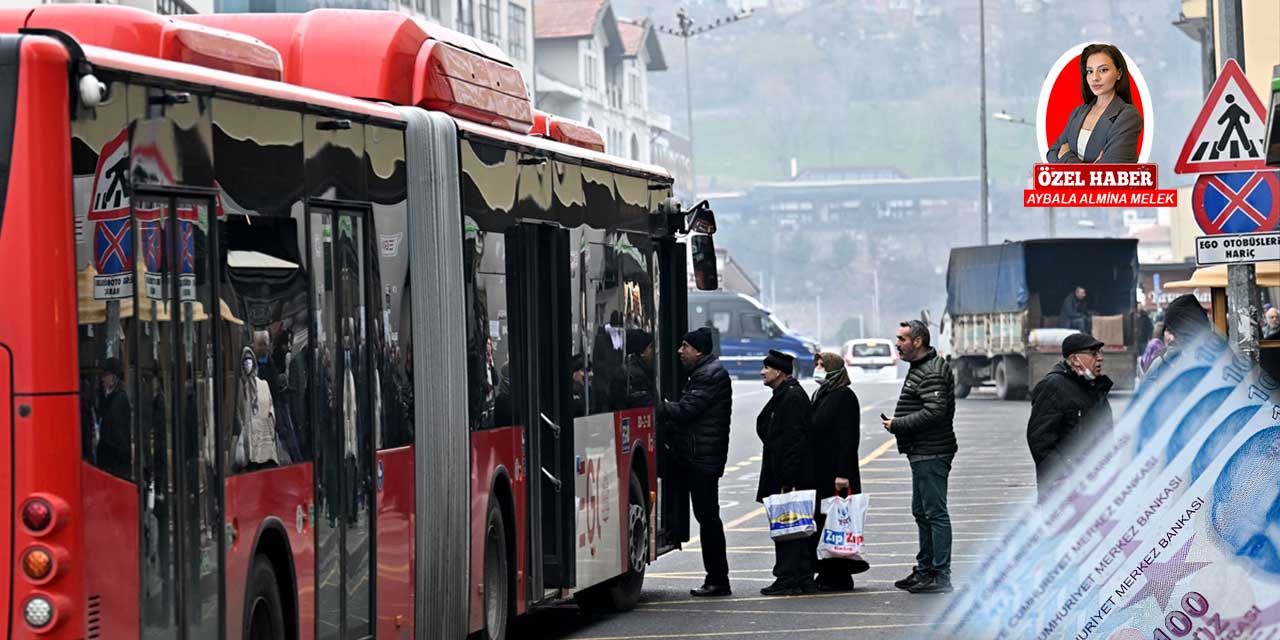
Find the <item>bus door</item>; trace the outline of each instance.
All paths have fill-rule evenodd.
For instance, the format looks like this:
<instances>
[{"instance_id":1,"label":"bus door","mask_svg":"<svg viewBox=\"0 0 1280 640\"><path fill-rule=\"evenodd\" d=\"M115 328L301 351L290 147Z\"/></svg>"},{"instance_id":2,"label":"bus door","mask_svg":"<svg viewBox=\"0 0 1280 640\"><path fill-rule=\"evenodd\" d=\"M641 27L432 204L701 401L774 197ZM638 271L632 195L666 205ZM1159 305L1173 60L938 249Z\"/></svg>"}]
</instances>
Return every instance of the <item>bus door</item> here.
<instances>
[{"instance_id":1,"label":"bus door","mask_svg":"<svg viewBox=\"0 0 1280 640\"><path fill-rule=\"evenodd\" d=\"M687 253L685 245L677 243L674 239L666 238L656 242L659 270L657 275L658 297L657 367L659 396L663 398L679 398L684 378L676 352L687 330L688 314L687 271L686 263ZM659 423L657 431L659 441L656 450L658 472L659 508L656 527L658 552L678 547L690 537L688 489L680 485L671 469L671 458L662 440L667 430ZM704 309L711 307L707 302L701 302Z\"/></svg>"},{"instance_id":2,"label":"bus door","mask_svg":"<svg viewBox=\"0 0 1280 640\"><path fill-rule=\"evenodd\" d=\"M367 338L365 277L366 264L365 210L311 202L309 238L315 315L313 361L317 363L319 416L316 441L317 637L354 640L372 637L372 525L372 431L368 342Z\"/></svg>"},{"instance_id":3,"label":"bus door","mask_svg":"<svg viewBox=\"0 0 1280 640\"><path fill-rule=\"evenodd\" d=\"M512 323L528 332L525 337L528 388L526 408L528 473L538 479L529 482L530 562L530 586L534 601L545 598L544 589L571 588L575 583L575 537L572 384L570 344L571 304L569 262L570 250L569 231L549 225L527 224L514 227L508 234L508 274L517 274L511 289L527 322Z\"/></svg>"},{"instance_id":4,"label":"bus door","mask_svg":"<svg viewBox=\"0 0 1280 640\"><path fill-rule=\"evenodd\" d=\"M137 193L132 194L131 237L104 237L103 243L130 242L135 246L131 308L121 309L121 316L133 316L136 329L132 346L136 457L140 496L140 533L141 627L143 638L222 638L222 504L219 465L219 423L214 398L219 397L220 357L213 345L222 322L214 298L209 227L213 198ZM100 461L113 449L99 446ZM105 248L125 254L122 244Z\"/></svg>"}]
</instances>

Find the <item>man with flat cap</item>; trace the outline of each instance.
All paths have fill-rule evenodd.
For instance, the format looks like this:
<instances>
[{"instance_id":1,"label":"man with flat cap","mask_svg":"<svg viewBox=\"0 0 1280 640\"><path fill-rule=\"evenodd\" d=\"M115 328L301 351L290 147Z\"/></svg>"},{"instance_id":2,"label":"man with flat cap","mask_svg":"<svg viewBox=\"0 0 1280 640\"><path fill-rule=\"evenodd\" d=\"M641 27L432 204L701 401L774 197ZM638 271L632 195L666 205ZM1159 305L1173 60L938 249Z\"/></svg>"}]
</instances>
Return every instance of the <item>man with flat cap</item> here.
<instances>
[{"instance_id":1,"label":"man with flat cap","mask_svg":"<svg viewBox=\"0 0 1280 640\"><path fill-rule=\"evenodd\" d=\"M812 474L813 461L808 438L811 427L811 405L807 394L793 376L794 360L792 356L770 349L761 371L764 383L774 391L757 418L757 433L763 444L762 464L756 500L761 503L768 496L800 489L813 489ZM765 596L787 596L818 592L814 577L814 548L807 537L797 540L775 541L774 583L760 591Z\"/></svg>"},{"instance_id":2,"label":"man with flat cap","mask_svg":"<svg viewBox=\"0 0 1280 640\"><path fill-rule=\"evenodd\" d=\"M1087 334L1077 333L1065 338L1062 345L1063 360L1056 364L1034 388L1031 395L1032 409L1027 428L1027 441L1036 467L1038 499L1042 504L1055 486L1075 471L1079 459L1094 443L1110 437L1114 419L1107 395L1114 383L1102 373L1102 342Z\"/></svg>"},{"instance_id":3,"label":"man with flat cap","mask_svg":"<svg viewBox=\"0 0 1280 640\"><path fill-rule=\"evenodd\" d=\"M678 350L679 359L688 376L679 401L664 401L656 407L656 418L665 428L675 458L672 468L679 481L689 492L694 516L698 523L706 578L702 586L689 592L696 597L731 596L724 529L719 512L718 485L727 461L732 403L732 387L730 377L714 354L712 332L704 327L686 333Z\"/></svg>"}]
</instances>

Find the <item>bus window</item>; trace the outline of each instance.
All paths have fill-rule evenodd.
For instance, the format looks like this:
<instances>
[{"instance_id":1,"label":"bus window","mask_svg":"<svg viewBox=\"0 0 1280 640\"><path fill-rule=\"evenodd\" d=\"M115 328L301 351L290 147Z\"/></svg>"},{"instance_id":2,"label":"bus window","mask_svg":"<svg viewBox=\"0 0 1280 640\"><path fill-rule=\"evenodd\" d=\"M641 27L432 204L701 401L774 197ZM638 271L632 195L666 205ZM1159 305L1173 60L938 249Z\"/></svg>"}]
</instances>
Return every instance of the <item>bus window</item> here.
<instances>
[{"instance_id":1,"label":"bus window","mask_svg":"<svg viewBox=\"0 0 1280 640\"><path fill-rule=\"evenodd\" d=\"M133 291L135 275L132 270L134 243L128 189L127 94L120 83L96 109L96 118L78 118L72 121L73 190L75 206L80 405L83 460L94 466L121 479L133 480L135 447L132 425L137 396L133 353L134 311Z\"/></svg>"},{"instance_id":2,"label":"bus window","mask_svg":"<svg viewBox=\"0 0 1280 640\"><path fill-rule=\"evenodd\" d=\"M639 234L620 235L620 258L623 284L622 289L622 305L625 328L625 351L627 355L624 374L616 386L619 391L614 391L615 407L619 409L655 406L657 396L655 370L655 355L654 332L656 325L656 313L653 262L654 254L649 239Z\"/></svg>"},{"instance_id":3,"label":"bus window","mask_svg":"<svg viewBox=\"0 0 1280 640\"><path fill-rule=\"evenodd\" d=\"M502 233L483 231L475 218L467 217L464 222L464 286L467 292L467 345L469 401L471 428L476 429L509 426L514 422L511 388L510 343L508 316L505 239Z\"/></svg>"},{"instance_id":4,"label":"bus window","mask_svg":"<svg viewBox=\"0 0 1280 640\"><path fill-rule=\"evenodd\" d=\"M298 217L230 215L219 223L223 255L222 294L244 325L228 327L226 352L234 361L233 383L226 390L230 406L228 463L232 472L248 471L312 460L312 439L308 416L310 398L308 342L310 319L307 297L308 280L301 243L305 230L298 206Z\"/></svg>"},{"instance_id":5,"label":"bus window","mask_svg":"<svg viewBox=\"0 0 1280 640\"><path fill-rule=\"evenodd\" d=\"M623 292L619 251L607 242L613 234L603 237L597 231L587 230L589 236L599 237L603 242L591 242L588 246L586 292L586 326L590 327L590 350L585 375L575 375L575 400L579 405L579 416L608 412L614 409L610 391L619 377L624 376L624 344L626 327L623 317Z\"/></svg>"},{"instance_id":6,"label":"bus window","mask_svg":"<svg viewBox=\"0 0 1280 640\"><path fill-rule=\"evenodd\" d=\"M371 309L370 318L373 328L369 335L375 384L375 451L402 447L413 443L413 407L412 372L406 348L412 332L412 312L409 300L409 262L407 236L407 186L403 131L366 126L367 181L373 214L369 217L368 239L372 244L366 277Z\"/></svg>"}]
</instances>

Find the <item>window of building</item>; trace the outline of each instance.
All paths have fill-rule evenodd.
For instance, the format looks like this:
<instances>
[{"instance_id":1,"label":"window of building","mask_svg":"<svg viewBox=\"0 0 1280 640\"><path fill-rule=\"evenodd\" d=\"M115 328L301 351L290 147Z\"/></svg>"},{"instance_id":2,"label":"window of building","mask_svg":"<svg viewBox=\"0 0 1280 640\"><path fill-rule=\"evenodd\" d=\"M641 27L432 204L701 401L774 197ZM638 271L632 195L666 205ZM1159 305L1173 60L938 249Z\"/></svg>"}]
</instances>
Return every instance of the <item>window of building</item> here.
<instances>
[{"instance_id":1,"label":"window of building","mask_svg":"<svg viewBox=\"0 0 1280 640\"><path fill-rule=\"evenodd\" d=\"M599 57L594 39L587 41L583 57L583 83L586 88L593 92L598 91L599 87Z\"/></svg>"},{"instance_id":2,"label":"window of building","mask_svg":"<svg viewBox=\"0 0 1280 640\"><path fill-rule=\"evenodd\" d=\"M472 0L459 0L458 5L458 30L469 35L475 35L474 5Z\"/></svg>"},{"instance_id":3,"label":"window of building","mask_svg":"<svg viewBox=\"0 0 1280 640\"><path fill-rule=\"evenodd\" d=\"M632 67L628 70L627 93L629 105L638 106L643 106L643 98L640 72L638 68L639 62L634 62Z\"/></svg>"},{"instance_id":4,"label":"window of building","mask_svg":"<svg viewBox=\"0 0 1280 640\"><path fill-rule=\"evenodd\" d=\"M524 60L527 56L527 48L525 36L527 24L527 10L523 7L512 2L509 7L508 42L508 53L513 59Z\"/></svg>"},{"instance_id":5,"label":"window of building","mask_svg":"<svg viewBox=\"0 0 1280 640\"><path fill-rule=\"evenodd\" d=\"M480 23L481 31L480 37L484 40L497 45L501 45L500 13L500 7L499 0L479 0Z\"/></svg>"},{"instance_id":6,"label":"window of building","mask_svg":"<svg viewBox=\"0 0 1280 640\"><path fill-rule=\"evenodd\" d=\"M607 68L606 75L606 89L608 96L608 102L609 106L615 109L622 109L622 78L617 65L611 65Z\"/></svg>"}]
</instances>

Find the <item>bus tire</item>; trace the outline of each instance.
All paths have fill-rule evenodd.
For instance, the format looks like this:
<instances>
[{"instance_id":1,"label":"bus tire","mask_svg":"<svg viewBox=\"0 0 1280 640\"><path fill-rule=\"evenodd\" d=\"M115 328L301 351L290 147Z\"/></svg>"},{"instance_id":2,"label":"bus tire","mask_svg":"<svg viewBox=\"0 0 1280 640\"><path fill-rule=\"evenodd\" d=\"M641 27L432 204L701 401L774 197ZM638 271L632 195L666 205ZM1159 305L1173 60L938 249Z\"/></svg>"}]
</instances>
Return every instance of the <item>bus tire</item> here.
<instances>
[{"instance_id":1,"label":"bus tire","mask_svg":"<svg viewBox=\"0 0 1280 640\"><path fill-rule=\"evenodd\" d=\"M246 603L247 603L243 637L249 640L284 640L286 636L282 601L277 578L271 563L265 555L260 554L255 557L249 576Z\"/></svg>"},{"instance_id":2,"label":"bus tire","mask_svg":"<svg viewBox=\"0 0 1280 640\"><path fill-rule=\"evenodd\" d=\"M649 553L650 524L648 518L648 507L641 482L636 472L631 470L628 493L628 570L620 576L575 594L575 599L580 607L588 611L623 612L634 609L640 600Z\"/></svg>"},{"instance_id":3,"label":"bus tire","mask_svg":"<svg viewBox=\"0 0 1280 640\"><path fill-rule=\"evenodd\" d=\"M505 640L512 617L512 606L513 602L510 586L510 560L507 553L507 537L505 524L499 504L490 499L485 529L483 583L485 628L481 637L485 640Z\"/></svg>"}]
</instances>

